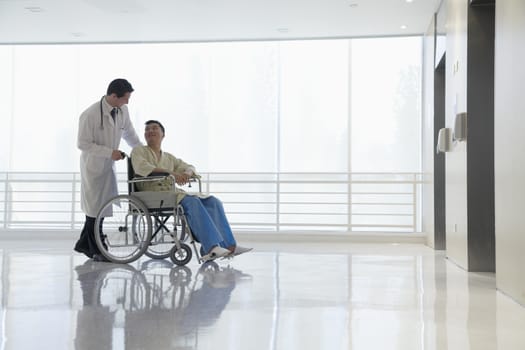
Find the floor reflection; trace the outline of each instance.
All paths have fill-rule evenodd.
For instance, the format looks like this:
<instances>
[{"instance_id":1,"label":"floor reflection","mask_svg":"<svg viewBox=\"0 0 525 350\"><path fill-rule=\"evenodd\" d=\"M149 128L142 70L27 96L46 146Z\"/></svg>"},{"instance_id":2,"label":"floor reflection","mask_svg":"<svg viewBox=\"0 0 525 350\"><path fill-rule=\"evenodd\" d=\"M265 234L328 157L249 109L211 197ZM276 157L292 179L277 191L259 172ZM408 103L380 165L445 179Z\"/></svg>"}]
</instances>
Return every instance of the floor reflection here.
<instances>
[{"instance_id":1,"label":"floor reflection","mask_svg":"<svg viewBox=\"0 0 525 350\"><path fill-rule=\"evenodd\" d=\"M212 327L230 301L232 292L239 280L250 280L251 276L229 266L224 267L212 262L202 265L194 276L190 268L183 266L173 266L170 262L151 260L143 262L138 269L130 265L100 263L89 260L74 268L82 291L83 307L78 311L76 336L74 343L76 349L107 349L118 348L117 343L133 349L146 349L150 348L167 349L182 346L186 349L192 348L198 344L198 335L208 327Z\"/></svg>"},{"instance_id":2,"label":"floor reflection","mask_svg":"<svg viewBox=\"0 0 525 350\"><path fill-rule=\"evenodd\" d=\"M0 350L15 349L152 349L305 350L365 350L374 349L409 350L523 350L525 346L525 308L497 290L494 274L468 273L446 258L445 254L419 245L354 244L342 245L281 245L274 249L258 250L246 256L203 266L191 261L186 267L176 267L168 260L141 259L129 265L93 262L67 249L30 249L21 241L21 248L1 252Z\"/></svg>"}]
</instances>

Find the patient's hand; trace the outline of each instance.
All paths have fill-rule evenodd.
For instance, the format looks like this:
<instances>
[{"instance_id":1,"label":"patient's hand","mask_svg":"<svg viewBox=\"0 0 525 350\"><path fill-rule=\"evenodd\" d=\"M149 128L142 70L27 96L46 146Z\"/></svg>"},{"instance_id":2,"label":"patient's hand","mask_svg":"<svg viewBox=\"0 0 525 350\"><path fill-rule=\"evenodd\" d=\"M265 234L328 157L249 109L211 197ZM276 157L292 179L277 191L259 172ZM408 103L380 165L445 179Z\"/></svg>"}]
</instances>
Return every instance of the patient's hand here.
<instances>
[{"instance_id":1,"label":"patient's hand","mask_svg":"<svg viewBox=\"0 0 525 350\"><path fill-rule=\"evenodd\" d=\"M176 183L181 186L186 184L189 182L190 176L186 174L174 174Z\"/></svg>"}]
</instances>

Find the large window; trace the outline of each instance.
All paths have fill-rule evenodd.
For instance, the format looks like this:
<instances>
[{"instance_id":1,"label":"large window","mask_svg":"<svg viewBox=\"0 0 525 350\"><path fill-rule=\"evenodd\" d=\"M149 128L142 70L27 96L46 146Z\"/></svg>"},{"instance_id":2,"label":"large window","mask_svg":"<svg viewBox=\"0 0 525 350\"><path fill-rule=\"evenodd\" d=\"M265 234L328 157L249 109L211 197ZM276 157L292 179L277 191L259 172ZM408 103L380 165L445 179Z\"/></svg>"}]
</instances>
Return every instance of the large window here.
<instances>
[{"instance_id":1,"label":"large window","mask_svg":"<svg viewBox=\"0 0 525 350\"><path fill-rule=\"evenodd\" d=\"M421 38L383 38L373 39L222 43L103 45L1 46L0 121L6 127L2 141L1 166L3 171L78 171L78 152L76 148L76 133L79 114L103 95L109 81L116 77L125 77L135 86L135 91L130 102L131 114L140 135L146 119L159 119L167 125L167 137L164 146L183 158L190 160L203 171L281 171L285 172L336 171L419 171L420 82Z\"/></svg>"},{"instance_id":2,"label":"large window","mask_svg":"<svg viewBox=\"0 0 525 350\"><path fill-rule=\"evenodd\" d=\"M421 37L260 42L94 45L47 45L0 46L0 120L5 134L0 141L0 172L78 172L79 154L76 143L79 114L91 104L98 102L112 79L122 77L130 81L135 89L129 104L132 120L140 136L146 119L159 119L166 127L164 149L193 164L201 172L271 173L276 175L246 189L253 193L253 200L266 203L253 210L253 222L297 225L318 223L339 225L343 230L377 212L367 213L370 203L360 207L351 200L350 173L418 173L420 169ZM416 192L411 187L401 201L409 195L412 206L408 213L401 211L410 224L398 222L406 227L415 227ZM244 204L231 204L232 218L237 210L245 219ZM308 177L309 184L301 185L305 174L324 173L320 178ZM381 213L392 216L394 211L377 207ZM351 216L363 211L363 218L352 221ZM124 172L126 163L118 161L118 170ZM356 191L371 193L370 189L357 186ZM329 184L324 184L327 174L334 174ZM121 149L129 153L129 147L122 141ZM226 201L240 202L226 196ZM383 202L392 195L380 197ZM288 179L299 183L287 184Z\"/></svg>"}]
</instances>

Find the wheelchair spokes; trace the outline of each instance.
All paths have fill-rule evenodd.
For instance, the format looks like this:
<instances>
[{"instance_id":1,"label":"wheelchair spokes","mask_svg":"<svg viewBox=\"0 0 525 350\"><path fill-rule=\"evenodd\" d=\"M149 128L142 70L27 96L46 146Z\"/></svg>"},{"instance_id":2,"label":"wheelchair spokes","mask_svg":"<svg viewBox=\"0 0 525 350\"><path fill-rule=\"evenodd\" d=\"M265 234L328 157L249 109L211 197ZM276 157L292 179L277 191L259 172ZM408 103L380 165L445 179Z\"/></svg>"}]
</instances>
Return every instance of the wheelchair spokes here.
<instances>
[{"instance_id":1,"label":"wheelchair spokes","mask_svg":"<svg viewBox=\"0 0 525 350\"><path fill-rule=\"evenodd\" d=\"M145 253L149 257L155 259L164 259L169 257L170 251L175 244L175 240L174 235L177 233L170 231L167 225L168 221L173 218L171 215L154 215L153 218L155 231L153 232L150 244L148 248Z\"/></svg>"},{"instance_id":2,"label":"wheelchair spokes","mask_svg":"<svg viewBox=\"0 0 525 350\"><path fill-rule=\"evenodd\" d=\"M203 262L195 243L196 241L187 223L181 205L175 208L171 207L153 206L147 207L145 203L149 203L148 198L144 199L131 194L117 196L106 202L97 215L95 227L95 237L99 250L109 261L117 263L129 263L135 261L144 254L153 259L164 259L169 257L173 263L180 266L186 265L191 259L194 252L197 257L199 262ZM194 251L190 247L191 243Z\"/></svg>"},{"instance_id":3,"label":"wheelchair spokes","mask_svg":"<svg viewBox=\"0 0 525 350\"><path fill-rule=\"evenodd\" d=\"M126 195L122 195L114 198L109 201L102 207L95 226L97 232L95 236L99 250L108 259L113 262L120 263L128 263L137 259L148 249L152 230L151 219L147 209L141 202L131 196ZM101 215L105 215L103 222L100 224Z\"/></svg>"}]
</instances>

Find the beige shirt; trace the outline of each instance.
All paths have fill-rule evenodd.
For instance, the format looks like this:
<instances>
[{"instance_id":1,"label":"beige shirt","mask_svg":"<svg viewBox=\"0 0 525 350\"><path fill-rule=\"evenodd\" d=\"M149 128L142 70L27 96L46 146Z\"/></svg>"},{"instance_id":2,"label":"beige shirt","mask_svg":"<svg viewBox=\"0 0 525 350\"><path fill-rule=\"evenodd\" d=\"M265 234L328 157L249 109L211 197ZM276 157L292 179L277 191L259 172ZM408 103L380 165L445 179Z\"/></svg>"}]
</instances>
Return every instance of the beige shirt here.
<instances>
[{"instance_id":1,"label":"beige shirt","mask_svg":"<svg viewBox=\"0 0 525 350\"><path fill-rule=\"evenodd\" d=\"M131 157L133 168L136 174L140 176L148 176L156 168L165 169L178 174L195 174L195 168L191 165L186 163L182 160L177 158L170 153L161 151L161 155L158 160L154 151L149 146L136 146L131 153ZM137 187L139 191L172 191L173 186L170 179L162 179L164 180L159 180L143 182L138 182ZM174 187L177 194L177 203L179 203L186 194L182 189Z\"/></svg>"}]
</instances>

